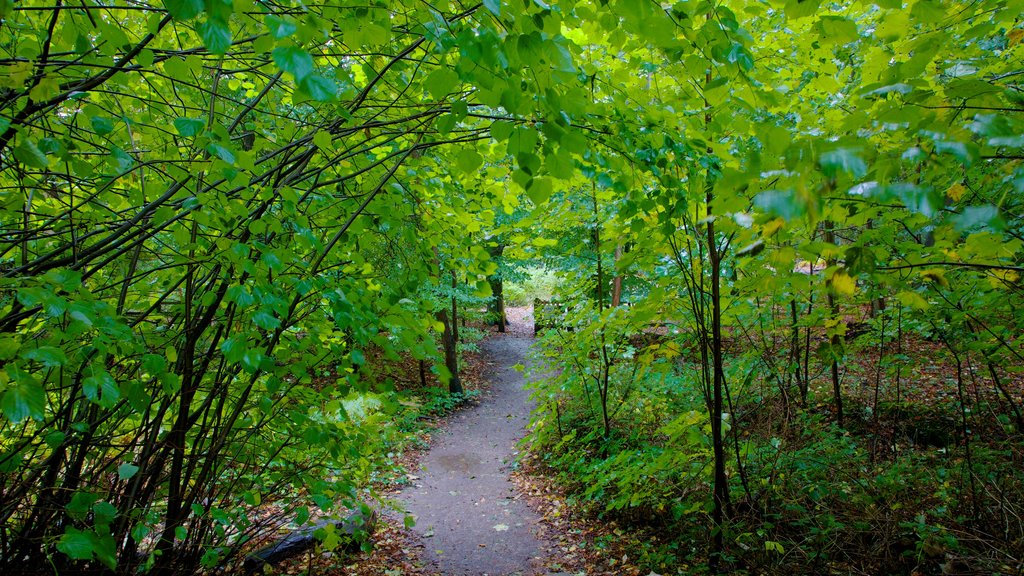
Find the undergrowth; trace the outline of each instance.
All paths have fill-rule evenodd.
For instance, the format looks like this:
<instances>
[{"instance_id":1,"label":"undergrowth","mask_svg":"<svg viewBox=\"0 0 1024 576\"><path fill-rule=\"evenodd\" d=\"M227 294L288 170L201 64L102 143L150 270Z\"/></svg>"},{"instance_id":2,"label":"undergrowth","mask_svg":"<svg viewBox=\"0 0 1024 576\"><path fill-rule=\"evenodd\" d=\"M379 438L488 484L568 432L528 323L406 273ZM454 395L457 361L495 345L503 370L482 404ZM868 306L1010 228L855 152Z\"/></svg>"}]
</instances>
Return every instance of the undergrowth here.
<instances>
[{"instance_id":1,"label":"undergrowth","mask_svg":"<svg viewBox=\"0 0 1024 576\"><path fill-rule=\"evenodd\" d=\"M728 421L730 500L726 530L728 569L739 574L1020 574L1024 552L1024 472L1019 435L973 437L968 460L965 444L954 429L957 415L943 405L885 406L882 414L851 420L847 429L837 427L829 411L814 408L787 412L782 401L753 384L749 389L733 391L735 420ZM599 519L626 527L633 554L644 573L699 573L707 570L707 539L712 527L710 426L701 396L669 393L685 389L686 371L676 366L667 377L660 371L629 385L636 390L617 415L607 435L588 409L564 391L573 389L570 370L539 382L537 397L549 399L535 414L533 448L570 495L570 502ZM888 430L881 450L878 429ZM864 410L852 401L851 410Z\"/></svg>"}]
</instances>

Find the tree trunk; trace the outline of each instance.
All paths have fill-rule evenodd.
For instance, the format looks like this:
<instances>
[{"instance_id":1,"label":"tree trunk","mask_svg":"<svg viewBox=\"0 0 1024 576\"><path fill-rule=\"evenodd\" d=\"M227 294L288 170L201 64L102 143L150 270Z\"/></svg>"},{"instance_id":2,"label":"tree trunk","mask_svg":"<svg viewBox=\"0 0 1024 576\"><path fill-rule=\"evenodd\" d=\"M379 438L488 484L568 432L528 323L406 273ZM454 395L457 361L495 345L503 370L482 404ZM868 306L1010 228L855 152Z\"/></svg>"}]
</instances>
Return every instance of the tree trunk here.
<instances>
[{"instance_id":1,"label":"tree trunk","mask_svg":"<svg viewBox=\"0 0 1024 576\"><path fill-rule=\"evenodd\" d=\"M489 305L489 310L491 318L499 333L505 333L507 328L507 320L503 290L503 280L500 271L488 279L492 292L492 300ZM489 254L492 260L496 260L500 258L505 247L505 244L499 244L489 249Z\"/></svg>"},{"instance_id":2,"label":"tree trunk","mask_svg":"<svg viewBox=\"0 0 1024 576\"><path fill-rule=\"evenodd\" d=\"M834 403L836 411L836 420L840 428L844 426L844 416L843 401L839 375L838 360L836 353L842 343L838 334L834 334L830 339L831 355L832 359L830 369L834 395ZM839 307L830 287L826 292L827 303L833 318L839 318ZM825 221L823 225L824 229L824 241L829 244L835 244L834 224L830 221ZM828 259L829 268L835 264L835 259Z\"/></svg>"},{"instance_id":3,"label":"tree trunk","mask_svg":"<svg viewBox=\"0 0 1024 576\"><path fill-rule=\"evenodd\" d=\"M490 282L493 295L492 314L496 326L499 333L505 333L507 328L507 320L506 311L503 293L503 280L499 277L492 277Z\"/></svg>"},{"instance_id":4,"label":"tree trunk","mask_svg":"<svg viewBox=\"0 0 1024 576\"><path fill-rule=\"evenodd\" d=\"M438 318L442 323L444 327L442 338L442 342L444 351L445 365L450 375L448 386L450 394L461 394L463 390L460 379L459 374L457 354L457 337L454 331L454 324L449 317L449 312L446 310L442 310L436 314Z\"/></svg>"},{"instance_id":5,"label":"tree trunk","mask_svg":"<svg viewBox=\"0 0 1024 576\"><path fill-rule=\"evenodd\" d=\"M621 304L622 288L622 284L623 278L621 274L616 274L613 279L611 306L616 307ZM621 258L623 253L623 247L621 243L616 246L614 258L616 265Z\"/></svg>"},{"instance_id":6,"label":"tree trunk","mask_svg":"<svg viewBox=\"0 0 1024 576\"><path fill-rule=\"evenodd\" d=\"M714 528L709 566L714 574L720 572L725 549L725 511L729 504L729 494L722 424L723 409L724 363L721 318L721 267L722 257L717 244L712 207L713 202L713 187L712 178L709 170L705 193L707 217L706 240L711 268L711 300L712 396L712 404L710 414L714 460L713 513ZM712 113L710 102L705 99L705 129L711 125ZM712 74L709 68L705 76L705 86L712 82ZM710 145L707 149L708 154L714 154ZM706 19L711 20L713 16L709 13Z\"/></svg>"},{"instance_id":7,"label":"tree trunk","mask_svg":"<svg viewBox=\"0 0 1024 576\"><path fill-rule=\"evenodd\" d=\"M456 344L459 340L459 335L458 326L459 318L457 306L456 289L457 291L457 278L454 269L451 273L452 280L451 285L452 289L451 304L451 323L453 338L453 340Z\"/></svg>"},{"instance_id":8,"label":"tree trunk","mask_svg":"<svg viewBox=\"0 0 1024 576\"><path fill-rule=\"evenodd\" d=\"M712 353L712 408L710 416L714 459L713 518L715 529L713 544L712 561L715 565L715 571L719 568L724 549L725 511L729 504L728 479L726 473L726 456L724 446L723 417L724 358L721 319L721 264L722 256L717 247L713 220L709 219L707 226L707 237L708 251L711 268L711 279L712 337L711 341ZM709 217L711 212L709 200L708 205Z\"/></svg>"}]
</instances>

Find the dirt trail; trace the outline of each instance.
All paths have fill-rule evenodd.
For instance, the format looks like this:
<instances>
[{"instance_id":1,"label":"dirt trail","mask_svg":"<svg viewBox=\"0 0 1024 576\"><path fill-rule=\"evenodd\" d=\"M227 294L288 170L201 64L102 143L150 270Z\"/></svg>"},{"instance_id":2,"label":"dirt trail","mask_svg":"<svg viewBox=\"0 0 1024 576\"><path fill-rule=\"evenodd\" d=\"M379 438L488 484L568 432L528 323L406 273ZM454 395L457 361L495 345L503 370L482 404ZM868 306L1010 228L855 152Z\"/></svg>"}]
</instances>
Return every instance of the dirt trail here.
<instances>
[{"instance_id":1,"label":"dirt trail","mask_svg":"<svg viewBox=\"0 0 1024 576\"><path fill-rule=\"evenodd\" d=\"M516 442L524 436L531 405L522 374L512 369L515 364L526 364L526 356L533 339L527 330L532 319L519 316L511 334L493 336L481 344L490 389L476 406L463 410L454 416L422 459L419 475L413 486L403 491L400 498L417 520L415 531L420 535L425 549L423 557L429 563L424 570L450 576L499 576L544 574L541 559L545 545L538 537L539 519L536 513L517 497L508 476L509 468L517 453Z\"/></svg>"}]
</instances>

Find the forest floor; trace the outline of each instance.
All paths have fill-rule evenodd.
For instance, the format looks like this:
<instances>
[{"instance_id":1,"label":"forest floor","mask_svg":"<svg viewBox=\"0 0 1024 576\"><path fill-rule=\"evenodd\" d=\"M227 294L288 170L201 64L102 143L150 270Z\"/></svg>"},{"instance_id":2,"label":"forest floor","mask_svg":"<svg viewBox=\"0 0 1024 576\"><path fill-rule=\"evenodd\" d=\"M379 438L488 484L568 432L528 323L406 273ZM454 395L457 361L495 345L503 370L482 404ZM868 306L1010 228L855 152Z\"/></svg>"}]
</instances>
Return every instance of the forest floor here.
<instances>
[{"instance_id":1,"label":"forest floor","mask_svg":"<svg viewBox=\"0 0 1024 576\"><path fill-rule=\"evenodd\" d=\"M300 556L277 567L278 573L335 576L556 576L613 575L634 576L640 573L622 553L615 523L597 525L569 507L535 456L524 451L518 442L525 436L532 404L523 374L514 367L528 364L527 354L533 342L532 308L509 308L509 327L506 334L493 333L480 343L478 353L467 356L465 370L470 376L468 389L479 388L479 397L435 424L426 450L411 451L401 460L406 471L405 484L385 487L383 492L416 519L416 525L408 529L400 512L384 512L372 539L373 551L342 559L327 553Z\"/></svg>"}]
</instances>

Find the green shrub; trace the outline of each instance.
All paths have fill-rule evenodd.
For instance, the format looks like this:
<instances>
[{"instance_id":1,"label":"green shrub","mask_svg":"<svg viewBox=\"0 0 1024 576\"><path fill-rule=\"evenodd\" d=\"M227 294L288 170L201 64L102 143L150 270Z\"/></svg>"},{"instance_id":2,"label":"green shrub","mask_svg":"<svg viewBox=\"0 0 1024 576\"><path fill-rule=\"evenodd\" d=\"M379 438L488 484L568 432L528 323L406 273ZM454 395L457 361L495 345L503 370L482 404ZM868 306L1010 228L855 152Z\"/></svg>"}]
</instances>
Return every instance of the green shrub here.
<instances>
[{"instance_id":1,"label":"green shrub","mask_svg":"<svg viewBox=\"0 0 1024 576\"><path fill-rule=\"evenodd\" d=\"M526 270L526 274L524 278L505 282L504 291L505 302L507 306L524 306L531 305L535 299L550 300L560 284L560 280L554 271L541 267L531 267Z\"/></svg>"}]
</instances>

